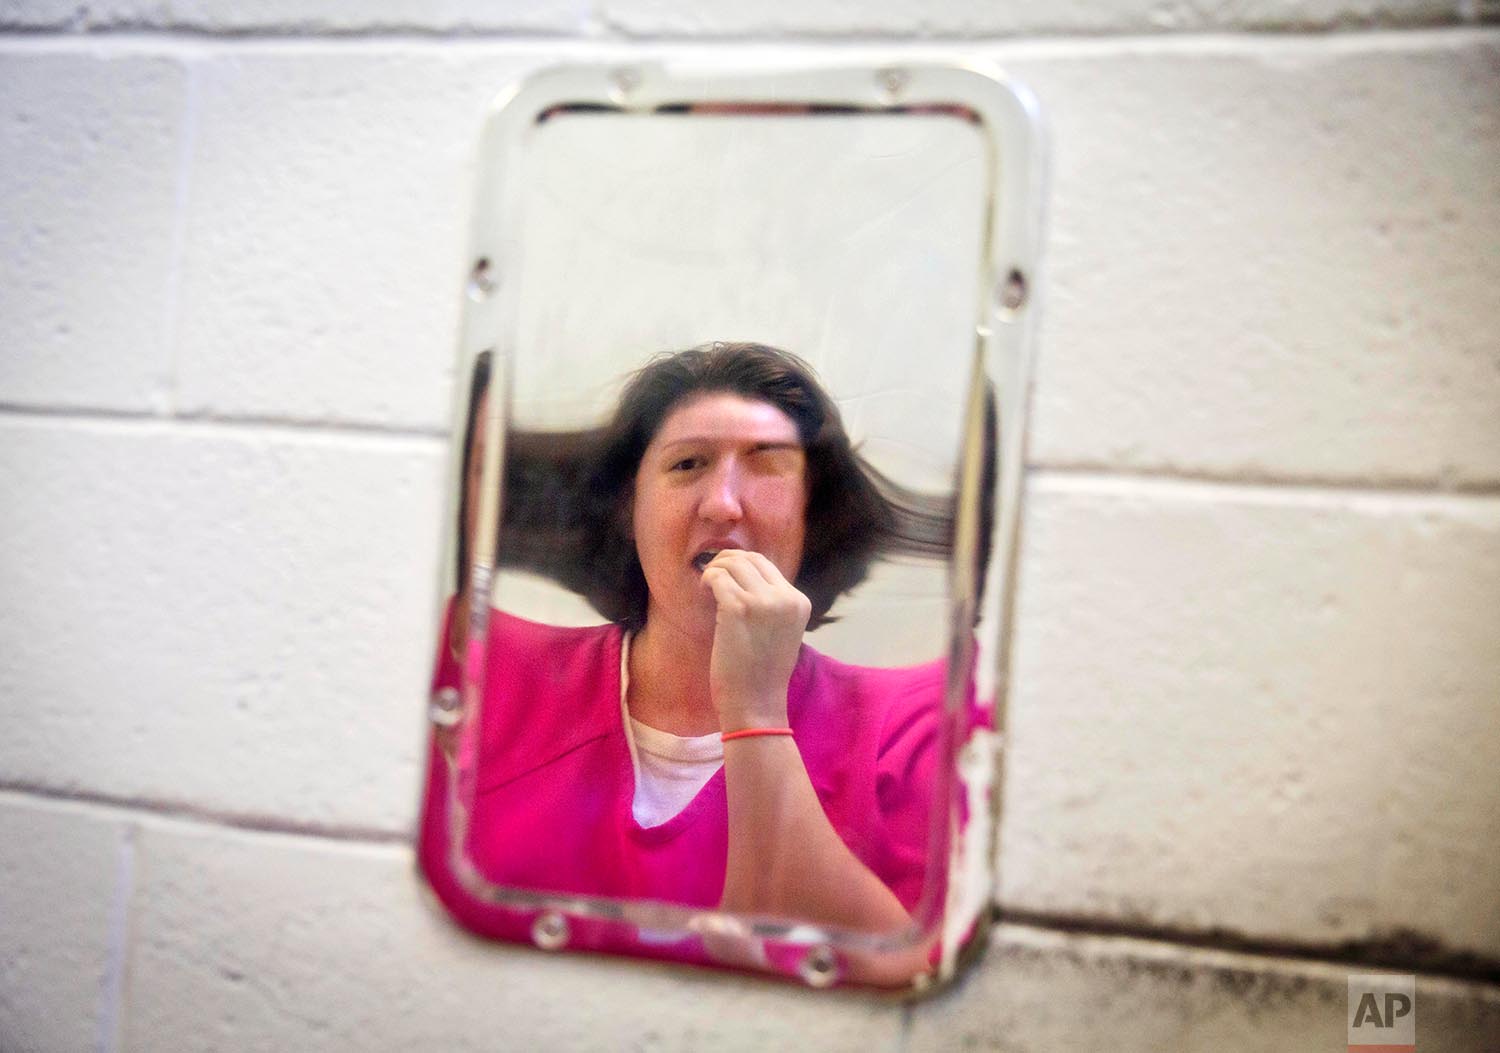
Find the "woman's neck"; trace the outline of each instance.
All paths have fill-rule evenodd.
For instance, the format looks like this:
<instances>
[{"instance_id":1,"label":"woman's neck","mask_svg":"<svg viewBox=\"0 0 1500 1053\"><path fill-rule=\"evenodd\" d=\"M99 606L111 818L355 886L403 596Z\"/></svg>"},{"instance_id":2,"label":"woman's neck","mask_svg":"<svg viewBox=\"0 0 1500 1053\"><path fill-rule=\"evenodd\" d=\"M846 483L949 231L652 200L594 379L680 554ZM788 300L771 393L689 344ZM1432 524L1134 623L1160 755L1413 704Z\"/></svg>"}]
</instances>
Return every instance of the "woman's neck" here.
<instances>
[{"instance_id":1,"label":"woman's neck","mask_svg":"<svg viewBox=\"0 0 1500 1053\"><path fill-rule=\"evenodd\" d=\"M709 667L712 651L712 634L705 638L685 633L664 618L653 619L631 640L628 660L629 678L627 706L632 717L648 726L680 736L704 735L721 730L709 687Z\"/></svg>"}]
</instances>

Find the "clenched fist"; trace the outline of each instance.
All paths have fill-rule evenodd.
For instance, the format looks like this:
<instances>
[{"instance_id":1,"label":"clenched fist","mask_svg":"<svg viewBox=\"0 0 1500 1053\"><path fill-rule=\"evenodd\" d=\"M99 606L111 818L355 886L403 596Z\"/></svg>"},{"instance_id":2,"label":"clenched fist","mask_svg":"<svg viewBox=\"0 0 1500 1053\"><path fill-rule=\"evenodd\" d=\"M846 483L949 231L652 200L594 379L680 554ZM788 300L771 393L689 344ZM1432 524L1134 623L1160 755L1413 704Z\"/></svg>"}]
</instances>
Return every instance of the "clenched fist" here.
<instances>
[{"instance_id":1,"label":"clenched fist","mask_svg":"<svg viewBox=\"0 0 1500 1053\"><path fill-rule=\"evenodd\" d=\"M712 591L717 607L715 631L710 664L710 692L724 733L754 727L779 727L787 725L787 689L811 612L811 601L791 584L771 560L757 552L741 549L726 549L718 553L703 571L702 582Z\"/></svg>"}]
</instances>

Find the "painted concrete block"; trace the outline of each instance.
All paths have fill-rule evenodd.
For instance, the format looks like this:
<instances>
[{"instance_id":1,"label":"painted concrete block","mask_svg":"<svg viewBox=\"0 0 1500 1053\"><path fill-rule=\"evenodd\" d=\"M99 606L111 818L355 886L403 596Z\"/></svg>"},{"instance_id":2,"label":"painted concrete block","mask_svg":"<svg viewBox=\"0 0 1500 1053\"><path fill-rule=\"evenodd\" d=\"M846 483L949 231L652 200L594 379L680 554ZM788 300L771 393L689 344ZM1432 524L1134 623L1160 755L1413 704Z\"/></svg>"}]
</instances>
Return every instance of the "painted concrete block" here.
<instances>
[{"instance_id":1,"label":"painted concrete block","mask_svg":"<svg viewBox=\"0 0 1500 1053\"><path fill-rule=\"evenodd\" d=\"M63 0L0 0L0 27L78 31L115 25L148 23L166 16L166 4L160 0L93 0L86 4Z\"/></svg>"},{"instance_id":2,"label":"painted concrete block","mask_svg":"<svg viewBox=\"0 0 1500 1053\"><path fill-rule=\"evenodd\" d=\"M1347 478L1491 485L1500 478L1500 298L1500 104L1500 34L1469 31L1437 35L1229 42L1184 48L1112 47L1064 58L1015 53L1006 66L1035 89L1050 122L1053 148L1049 246L1044 268L1032 458L1045 465L1122 467L1249 477Z\"/></svg>"},{"instance_id":3,"label":"painted concrete block","mask_svg":"<svg viewBox=\"0 0 1500 1053\"><path fill-rule=\"evenodd\" d=\"M1209 5L1181 0L1139 0L1114 4L1093 0L1046 6L982 4L976 0L941 0L918 10L881 0L844 0L801 6L782 0L755 5L735 5L722 0L700 5L674 5L661 0L608 0L601 11L603 26L627 35L714 37L742 35L844 35L942 37L1077 33L1191 31L1231 29L1309 29L1425 25L1456 21L1467 15L1466 5L1452 0L1247 0ZM399 31L478 32L490 31L597 32L589 6L576 0L529 0L522 4L488 5L469 0L422 5L405 0L342 6L327 0L264 0L236 4L221 0L114 0L81 5L63 0L3 0L0 4L0 26L78 30L129 27L177 27L222 32L256 31L323 33Z\"/></svg>"},{"instance_id":4,"label":"painted concrete block","mask_svg":"<svg viewBox=\"0 0 1500 1053\"><path fill-rule=\"evenodd\" d=\"M432 645L444 453L436 440L329 437L177 425L16 421L0 421L0 530L11 556L0 563L0 708L8 732L0 738L0 780L284 821L403 831L415 812L425 693Z\"/></svg>"},{"instance_id":5,"label":"painted concrete block","mask_svg":"<svg viewBox=\"0 0 1500 1053\"><path fill-rule=\"evenodd\" d=\"M987 1051L1085 1050L1268 1053L1290 1050L1344 1049L1347 1045L1348 976L1371 971L1340 964L1245 956L1128 939L1064 934L1015 926L1000 926L978 968L957 987L913 1008L909 1053L956 1050ZM1500 993L1482 984L1422 976L1416 986L1417 1048L1456 1053L1484 1053L1500 1044Z\"/></svg>"},{"instance_id":6,"label":"painted concrete block","mask_svg":"<svg viewBox=\"0 0 1500 1053\"><path fill-rule=\"evenodd\" d=\"M1287 0L1240 0L1230 3L1206 4L1175 0L1134 0L1125 4L1088 0L1049 5L998 4L969 0L944 0L919 6L880 0L840 0L817 4L800 4L787 0L741 5L724 0L688 5L662 0L604 0L601 13L606 25L627 34L677 37L794 36L842 36L942 38L1032 34L1052 35L1276 28L1280 29L1425 24L1457 20L1459 6L1451 0L1316 0L1310 4Z\"/></svg>"},{"instance_id":7,"label":"painted concrete block","mask_svg":"<svg viewBox=\"0 0 1500 1053\"><path fill-rule=\"evenodd\" d=\"M215 31L268 30L314 34L334 34L355 31L438 31L447 33L471 31L499 31L557 33L577 32L583 28L588 8L581 0L528 0L500 5L471 0L446 0L437 4L390 0L354 5L342 4L334 0L256 0L247 4L220 0L177 0L172 6L168 24Z\"/></svg>"},{"instance_id":8,"label":"painted concrete block","mask_svg":"<svg viewBox=\"0 0 1500 1053\"><path fill-rule=\"evenodd\" d=\"M534 0L500 5L471 0L452 0L423 4L405 0L387 0L351 5L329 0L254 0L248 3L217 0L93 0L85 5L67 0L0 0L0 26L78 30L149 27L183 28L222 33L253 31L334 35L353 32L444 32L503 31L559 33L582 30L588 7L577 0Z\"/></svg>"},{"instance_id":9,"label":"painted concrete block","mask_svg":"<svg viewBox=\"0 0 1500 1053\"><path fill-rule=\"evenodd\" d=\"M1500 500L1220 487L1045 476L1033 480L1024 532L999 868L1003 905L1049 914L1325 944L1347 941L1429 941L1439 952L1500 956L1500 824L1493 776L1500 763Z\"/></svg>"},{"instance_id":10,"label":"painted concrete block","mask_svg":"<svg viewBox=\"0 0 1500 1053\"><path fill-rule=\"evenodd\" d=\"M328 1051L545 1049L754 1050L785 1048L895 1052L901 1008L732 976L486 943L462 934L420 896L410 851L279 835L241 833L180 823L159 823L142 833L124 1050Z\"/></svg>"},{"instance_id":11,"label":"painted concrete block","mask_svg":"<svg viewBox=\"0 0 1500 1053\"><path fill-rule=\"evenodd\" d=\"M1034 454L1043 464L1099 465L1231 475L1483 483L1500 478L1500 371L1495 370L1494 243L1500 232L1495 34L1477 31L1380 43L1290 41L1151 48L1003 49L995 54L1038 91L1055 131L1053 231L1045 273ZM184 402L192 411L427 426L443 420L470 194L465 167L487 96L539 56L447 58L440 67L416 53L292 54L254 48L215 60L205 71L181 324Z\"/></svg>"},{"instance_id":12,"label":"painted concrete block","mask_svg":"<svg viewBox=\"0 0 1500 1053\"><path fill-rule=\"evenodd\" d=\"M106 57L95 55L0 50L0 403L144 411L164 405L170 386L169 314L184 101L184 72L178 61L141 55Z\"/></svg>"},{"instance_id":13,"label":"painted concrete block","mask_svg":"<svg viewBox=\"0 0 1500 1053\"><path fill-rule=\"evenodd\" d=\"M125 824L118 816L83 806L0 792L0 1049L16 1053L106 1048L114 1033L124 932L124 879L129 871Z\"/></svg>"},{"instance_id":14,"label":"painted concrete block","mask_svg":"<svg viewBox=\"0 0 1500 1053\"><path fill-rule=\"evenodd\" d=\"M182 402L187 412L311 421L364 422L423 428L446 427L473 198L472 169L484 116L493 97L527 70L548 63L545 55L422 49L338 50L256 46L217 55L200 70L199 124L188 213L180 331Z\"/></svg>"}]
</instances>

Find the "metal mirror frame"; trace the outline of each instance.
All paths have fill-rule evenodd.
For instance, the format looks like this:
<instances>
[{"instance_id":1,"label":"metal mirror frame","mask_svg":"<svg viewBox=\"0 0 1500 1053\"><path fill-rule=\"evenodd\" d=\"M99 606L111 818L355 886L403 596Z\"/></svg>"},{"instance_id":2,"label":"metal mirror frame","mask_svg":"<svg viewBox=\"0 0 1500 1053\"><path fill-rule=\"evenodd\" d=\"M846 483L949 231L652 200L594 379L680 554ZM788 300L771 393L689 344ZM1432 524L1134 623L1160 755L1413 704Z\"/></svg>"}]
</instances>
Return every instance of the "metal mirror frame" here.
<instances>
[{"instance_id":1,"label":"metal mirror frame","mask_svg":"<svg viewBox=\"0 0 1500 1053\"><path fill-rule=\"evenodd\" d=\"M798 974L812 987L837 981L836 952L887 954L908 949L940 930L940 959L932 971L915 976L908 992L954 977L967 949L981 947L991 919L1009 665L1009 631L1019 527L1044 181L1038 108L1031 93L998 70L975 65L895 64L837 68L724 70L678 62L566 66L540 71L498 96L481 139L478 191L458 352L453 477L456 486L465 423L466 369L482 351L494 355L478 535L471 563L468 640L485 640L495 558L507 375L518 327L518 297L506 295L507 278L523 265L519 208L525 183L527 132L558 112L665 114L708 105L759 115L822 113L874 114L941 113L969 120L979 127L986 154L987 229L983 233L969 395L960 449L955 542L949 577L949 675L944 697L945 724L952 729L970 677L977 698L994 700L994 731L949 738L942 779L967 771L969 821L961 826L956 807L933 808L947 828L944 902L926 891L910 926L894 932L876 933L643 900L620 900L493 885L479 875L464 853L465 778L483 669L466 658L460 699L433 700L432 722L456 733L459 746L446 774L452 811L448 842L451 864L468 892L487 903L537 915L532 941L548 950L567 946L570 917L625 923L649 930L770 940L807 949ZM979 472L984 440L984 391L989 382L997 393L999 434L988 572L980 595L971 569L979 546ZM977 616L987 631L982 641L960 626L973 626Z\"/></svg>"}]
</instances>

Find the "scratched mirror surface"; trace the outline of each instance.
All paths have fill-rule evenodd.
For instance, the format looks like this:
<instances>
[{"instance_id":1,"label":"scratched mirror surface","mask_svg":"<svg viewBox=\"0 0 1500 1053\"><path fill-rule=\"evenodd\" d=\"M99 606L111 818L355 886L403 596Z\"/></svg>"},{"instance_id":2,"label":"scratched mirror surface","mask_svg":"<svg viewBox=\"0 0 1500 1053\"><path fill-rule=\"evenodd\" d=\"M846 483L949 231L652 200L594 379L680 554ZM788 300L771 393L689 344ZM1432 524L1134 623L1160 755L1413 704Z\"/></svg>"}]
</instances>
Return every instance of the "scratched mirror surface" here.
<instances>
[{"instance_id":1,"label":"scratched mirror surface","mask_svg":"<svg viewBox=\"0 0 1500 1053\"><path fill-rule=\"evenodd\" d=\"M968 71L832 71L794 76L695 77L648 69L558 71L524 87L497 112L485 135L457 385L453 503L431 706L432 744L419 856L427 881L460 925L493 938L784 974L807 983L916 987L946 976L983 923L996 780L996 701L1019 455L1007 450L1025 407L1019 252L999 252L1006 134L1027 127L1015 93Z\"/></svg>"}]
</instances>

